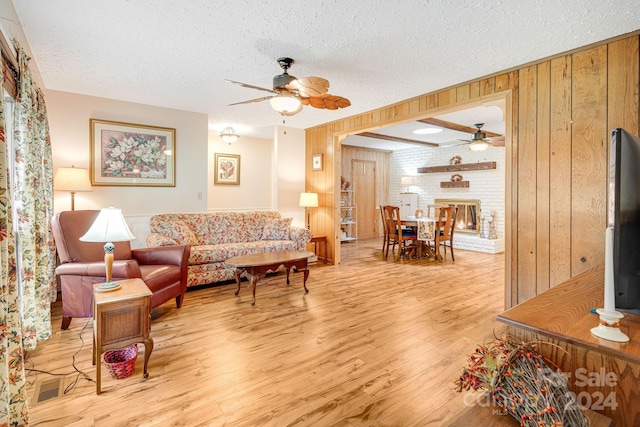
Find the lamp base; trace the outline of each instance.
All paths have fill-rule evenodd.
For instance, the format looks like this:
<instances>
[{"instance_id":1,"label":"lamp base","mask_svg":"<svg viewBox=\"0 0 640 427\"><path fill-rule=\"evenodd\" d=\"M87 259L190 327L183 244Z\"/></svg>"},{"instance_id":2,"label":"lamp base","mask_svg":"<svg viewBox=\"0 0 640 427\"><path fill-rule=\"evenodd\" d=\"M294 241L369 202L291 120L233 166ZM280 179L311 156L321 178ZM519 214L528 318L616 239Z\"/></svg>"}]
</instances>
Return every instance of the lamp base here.
<instances>
[{"instance_id":1,"label":"lamp base","mask_svg":"<svg viewBox=\"0 0 640 427\"><path fill-rule=\"evenodd\" d=\"M117 282L113 282L109 281L111 282L106 282L101 284L96 287L96 292L106 292L113 291L117 290L121 288L121 284Z\"/></svg>"},{"instance_id":2,"label":"lamp base","mask_svg":"<svg viewBox=\"0 0 640 427\"><path fill-rule=\"evenodd\" d=\"M616 342L628 342L629 338L626 334L622 333L619 328L620 320L625 316L617 311L606 311L603 309L597 309L596 312L600 317L598 326L591 329L591 333L600 338Z\"/></svg>"}]
</instances>

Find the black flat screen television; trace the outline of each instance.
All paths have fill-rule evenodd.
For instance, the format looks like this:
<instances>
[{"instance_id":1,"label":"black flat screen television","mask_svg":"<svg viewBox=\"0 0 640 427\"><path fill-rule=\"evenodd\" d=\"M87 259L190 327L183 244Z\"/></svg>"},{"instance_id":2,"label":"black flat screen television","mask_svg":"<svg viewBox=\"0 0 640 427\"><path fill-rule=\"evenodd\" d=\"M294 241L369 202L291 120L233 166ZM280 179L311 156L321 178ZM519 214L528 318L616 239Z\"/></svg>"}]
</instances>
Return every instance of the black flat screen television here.
<instances>
[{"instance_id":1,"label":"black flat screen television","mask_svg":"<svg viewBox=\"0 0 640 427\"><path fill-rule=\"evenodd\" d=\"M613 228L613 269L615 289L615 305L618 310L640 313L640 139L621 128L611 130L610 147L609 178L608 197L608 226Z\"/></svg>"}]
</instances>

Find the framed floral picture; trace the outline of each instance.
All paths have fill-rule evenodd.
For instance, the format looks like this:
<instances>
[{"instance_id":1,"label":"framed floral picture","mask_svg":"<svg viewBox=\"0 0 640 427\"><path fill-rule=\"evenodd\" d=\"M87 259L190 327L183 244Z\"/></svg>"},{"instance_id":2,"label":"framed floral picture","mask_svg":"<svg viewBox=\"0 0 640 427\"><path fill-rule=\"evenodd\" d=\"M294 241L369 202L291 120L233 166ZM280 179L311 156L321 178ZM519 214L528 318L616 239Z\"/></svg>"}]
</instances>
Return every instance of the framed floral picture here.
<instances>
[{"instance_id":1,"label":"framed floral picture","mask_svg":"<svg viewBox=\"0 0 640 427\"><path fill-rule=\"evenodd\" d=\"M214 184L229 185L240 185L240 155L215 153L215 171Z\"/></svg>"},{"instance_id":2,"label":"framed floral picture","mask_svg":"<svg viewBox=\"0 0 640 427\"><path fill-rule=\"evenodd\" d=\"M175 186L175 129L94 119L90 119L91 159L91 181L93 186Z\"/></svg>"}]
</instances>

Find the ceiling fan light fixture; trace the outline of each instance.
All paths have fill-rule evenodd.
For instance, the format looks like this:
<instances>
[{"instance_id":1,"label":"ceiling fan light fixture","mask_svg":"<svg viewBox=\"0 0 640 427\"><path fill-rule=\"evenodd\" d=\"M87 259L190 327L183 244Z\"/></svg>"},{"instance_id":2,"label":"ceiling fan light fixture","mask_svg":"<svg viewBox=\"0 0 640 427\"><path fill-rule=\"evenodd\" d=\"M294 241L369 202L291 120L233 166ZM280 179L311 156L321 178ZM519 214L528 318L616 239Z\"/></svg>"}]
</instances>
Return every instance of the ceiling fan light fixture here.
<instances>
[{"instance_id":1,"label":"ceiling fan light fixture","mask_svg":"<svg viewBox=\"0 0 640 427\"><path fill-rule=\"evenodd\" d=\"M487 149L490 144L486 138L486 133L481 130L484 123L478 123L474 125L478 130L472 135L472 140L469 146L471 151L483 151Z\"/></svg>"},{"instance_id":2,"label":"ceiling fan light fixture","mask_svg":"<svg viewBox=\"0 0 640 427\"><path fill-rule=\"evenodd\" d=\"M232 127L227 127L221 132L220 136L223 141L224 142L230 145L238 140L239 136L237 135Z\"/></svg>"},{"instance_id":3,"label":"ceiling fan light fixture","mask_svg":"<svg viewBox=\"0 0 640 427\"><path fill-rule=\"evenodd\" d=\"M485 140L473 140L469 145L470 150L473 151L483 151L487 149L489 145L489 143Z\"/></svg>"},{"instance_id":4,"label":"ceiling fan light fixture","mask_svg":"<svg viewBox=\"0 0 640 427\"><path fill-rule=\"evenodd\" d=\"M281 92L277 96L270 98L270 103L273 109L283 115L291 115L295 114L301 110L301 104L300 100L289 92Z\"/></svg>"},{"instance_id":5,"label":"ceiling fan light fixture","mask_svg":"<svg viewBox=\"0 0 640 427\"><path fill-rule=\"evenodd\" d=\"M302 111L303 107L303 105L304 104L300 103L299 107L295 110L288 112L280 112L280 115L283 116L293 116L297 114Z\"/></svg>"}]
</instances>

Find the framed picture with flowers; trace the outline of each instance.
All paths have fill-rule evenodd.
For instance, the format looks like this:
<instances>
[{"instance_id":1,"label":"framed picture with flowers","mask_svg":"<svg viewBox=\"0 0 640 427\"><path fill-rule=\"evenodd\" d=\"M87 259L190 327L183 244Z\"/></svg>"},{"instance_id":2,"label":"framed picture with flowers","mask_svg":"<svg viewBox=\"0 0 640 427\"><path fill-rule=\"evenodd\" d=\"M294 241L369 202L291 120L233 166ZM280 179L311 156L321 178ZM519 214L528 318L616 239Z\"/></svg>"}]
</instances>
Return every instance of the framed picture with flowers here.
<instances>
[{"instance_id":1,"label":"framed picture with flowers","mask_svg":"<svg viewBox=\"0 0 640 427\"><path fill-rule=\"evenodd\" d=\"M214 184L229 185L240 185L240 157L239 155L215 153L215 171Z\"/></svg>"},{"instance_id":2,"label":"framed picture with flowers","mask_svg":"<svg viewBox=\"0 0 640 427\"><path fill-rule=\"evenodd\" d=\"M91 181L93 186L175 186L175 129L94 119L90 119Z\"/></svg>"}]
</instances>

